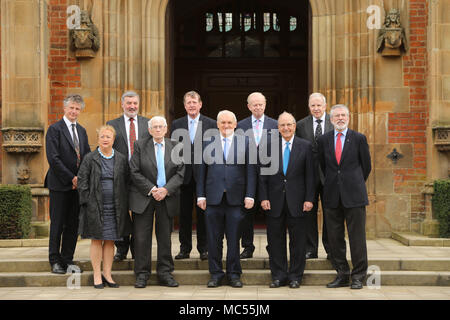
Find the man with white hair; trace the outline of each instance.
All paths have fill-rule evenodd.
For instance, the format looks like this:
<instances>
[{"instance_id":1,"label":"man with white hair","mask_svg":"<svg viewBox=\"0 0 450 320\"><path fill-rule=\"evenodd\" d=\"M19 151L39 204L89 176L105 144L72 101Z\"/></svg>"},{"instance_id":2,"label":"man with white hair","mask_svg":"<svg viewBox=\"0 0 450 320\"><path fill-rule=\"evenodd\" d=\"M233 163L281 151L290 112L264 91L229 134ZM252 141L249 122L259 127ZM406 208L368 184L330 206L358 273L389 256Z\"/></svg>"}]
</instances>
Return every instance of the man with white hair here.
<instances>
[{"instance_id":1,"label":"man with white hair","mask_svg":"<svg viewBox=\"0 0 450 320\"><path fill-rule=\"evenodd\" d=\"M306 246L306 259L318 258L318 227L317 216L319 195L323 206L323 192L324 176L317 159L317 139L326 132L333 130L333 126L330 121L330 117L326 112L327 105L325 96L317 92L310 95L308 104L310 112L310 115L298 121L297 124L296 135L311 142L315 165L314 169L316 177L316 190L313 208L305 218L307 225L306 231L307 235ZM327 236L325 216L323 214L322 235L322 242L327 255L327 259L330 259L328 240Z\"/></svg>"},{"instance_id":2,"label":"man with white hair","mask_svg":"<svg viewBox=\"0 0 450 320\"><path fill-rule=\"evenodd\" d=\"M323 198L324 211L327 222L327 229L333 264L337 272L337 278L326 287L333 288L348 286L350 277L352 278L351 289L361 289L367 273L368 266L365 229L366 215L366 207L369 203L365 183L371 171L371 159L366 136L348 128L349 118L349 110L345 105L339 104L331 108L330 116L334 129L321 136L318 140L318 153L321 168L325 175L325 180ZM353 268L351 272L346 258L345 223L347 227Z\"/></svg>"},{"instance_id":3,"label":"man with white hair","mask_svg":"<svg viewBox=\"0 0 450 320\"><path fill-rule=\"evenodd\" d=\"M197 194L198 198L197 205L205 211L206 228L207 234L209 270L211 277L206 287L216 287L220 286L225 275L222 268L223 239L225 234L227 242L226 275L229 283L232 287L238 288L243 286L240 277L242 270L240 262L239 251L240 226L244 215L243 208L250 209L254 206L255 198L257 173L255 164L250 163L249 146L249 139L245 136L239 136L234 133L237 123L235 114L230 111L225 110L220 112L217 117L217 125L219 129L219 134L215 135L211 142L205 142L203 162L198 169Z\"/></svg>"},{"instance_id":4,"label":"man with white hair","mask_svg":"<svg viewBox=\"0 0 450 320\"><path fill-rule=\"evenodd\" d=\"M114 149L126 156L129 161L134 151L134 143L140 139L147 138L150 136L147 128L149 119L139 115L140 99L139 95L133 91L126 91L121 98L121 106L123 110L123 114L117 118L109 121L105 124L111 125L116 131L116 137L113 146ZM116 253L114 257L114 261L121 261L127 258L129 247L131 252L132 258L134 257L133 240L133 235L125 237L120 241L114 241L117 248Z\"/></svg>"},{"instance_id":5,"label":"man with white hair","mask_svg":"<svg viewBox=\"0 0 450 320\"><path fill-rule=\"evenodd\" d=\"M134 152L130 161L130 167L132 184L130 188L129 205L133 215L133 225L135 260L134 270L136 277L135 288L145 288L151 272L151 257L153 222L155 216L155 230L157 242L157 265L156 269L159 285L177 288L178 283L173 277L171 273L175 269L171 251L171 235L173 218L179 211L179 205L180 187L183 181L185 167L181 158L177 164L172 160L171 153L178 143L165 137L167 130L167 123L164 117L155 116L148 123L148 131L152 137L141 139L134 144Z\"/></svg>"}]
</instances>

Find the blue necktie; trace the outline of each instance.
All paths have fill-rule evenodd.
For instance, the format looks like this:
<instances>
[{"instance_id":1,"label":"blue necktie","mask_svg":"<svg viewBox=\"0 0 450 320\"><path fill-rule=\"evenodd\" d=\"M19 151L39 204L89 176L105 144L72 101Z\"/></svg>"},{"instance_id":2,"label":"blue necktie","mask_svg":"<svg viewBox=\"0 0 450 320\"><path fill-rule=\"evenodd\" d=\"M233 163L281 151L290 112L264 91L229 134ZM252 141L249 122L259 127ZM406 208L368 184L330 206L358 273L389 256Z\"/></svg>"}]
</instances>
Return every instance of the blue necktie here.
<instances>
[{"instance_id":1,"label":"blue necktie","mask_svg":"<svg viewBox=\"0 0 450 320\"><path fill-rule=\"evenodd\" d=\"M260 140L261 136L261 132L260 123L261 120L255 120L255 127L256 139L255 138L256 142L256 145L259 145Z\"/></svg>"},{"instance_id":2,"label":"blue necktie","mask_svg":"<svg viewBox=\"0 0 450 320\"><path fill-rule=\"evenodd\" d=\"M223 139L224 143L224 148L223 153L224 151L224 157L225 161L226 161L228 154L227 138L225 138Z\"/></svg>"},{"instance_id":3,"label":"blue necktie","mask_svg":"<svg viewBox=\"0 0 450 320\"><path fill-rule=\"evenodd\" d=\"M166 180L164 162L164 158L162 149L162 145L161 143L157 143L157 185L158 187L162 187L166 184Z\"/></svg>"},{"instance_id":4,"label":"blue necktie","mask_svg":"<svg viewBox=\"0 0 450 320\"><path fill-rule=\"evenodd\" d=\"M284 152L283 163L283 172L285 176L287 171L289 160L290 154L290 150L289 148L290 142L287 142L286 145Z\"/></svg>"},{"instance_id":5,"label":"blue necktie","mask_svg":"<svg viewBox=\"0 0 450 320\"><path fill-rule=\"evenodd\" d=\"M195 143L194 142L195 136L195 128L194 123L195 125L195 120L190 120L189 134L190 136L191 144Z\"/></svg>"}]
</instances>

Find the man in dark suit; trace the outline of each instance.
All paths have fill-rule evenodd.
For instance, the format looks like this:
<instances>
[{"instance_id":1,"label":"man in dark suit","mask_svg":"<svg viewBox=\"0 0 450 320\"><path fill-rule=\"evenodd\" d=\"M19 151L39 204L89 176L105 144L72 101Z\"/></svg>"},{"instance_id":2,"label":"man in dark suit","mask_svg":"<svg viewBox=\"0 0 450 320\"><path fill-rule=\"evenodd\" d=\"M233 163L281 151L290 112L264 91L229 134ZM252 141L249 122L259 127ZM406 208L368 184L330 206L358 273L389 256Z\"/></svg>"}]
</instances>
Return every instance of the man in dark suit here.
<instances>
[{"instance_id":1,"label":"man in dark suit","mask_svg":"<svg viewBox=\"0 0 450 320\"><path fill-rule=\"evenodd\" d=\"M77 122L78 117L85 105L83 99L80 95L73 94L67 96L64 100L64 118L48 127L46 138L46 152L49 168L45 180L45 187L49 188L50 202L50 220L51 218L49 241L49 260L53 273L65 274L67 270L76 270L73 260L78 234L79 198L77 188L77 173L84 156L90 152L86 130Z\"/></svg>"},{"instance_id":2,"label":"man in dark suit","mask_svg":"<svg viewBox=\"0 0 450 320\"><path fill-rule=\"evenodd\" d=\"M294 117L285 111L279 116L278 127L281 137L277 145L269 145L271 160L278 162L278 170L272 174L267 174L262 170L267 166L261 166L259 178L259 187L261 206L266 212L268 250L269 254L269 260L272 278L271 288L277 288L289 283L290 288L299 288L303 275L306 261L305 256L306 232L307 225L305 219L313 205L315 189L315 183L312 148L311 143L295 136L296 123ZM290 265L288 266L286 242L286 226L289 232Z\"/></svg>"},{"instance_id":3,"label":"man in dark suit","mask_svg":"<svg viewBox=\"0 0 450 320\"><path fill-rule=\"evenodd\" d=\"M348 286L350 274L352 279L351 289L362 289L368 266L365 229L366 213L365 206L369 204L365 182L371 172L371 158L366 137L361 133L348 129L349 117L349 109L344 105L334 105L331 110L330 115L334 130L325 134L318 139L318 148L320 164L325 177L323 200L324 210L326 218L329 243L334 266L337 272L337 278L326 286L330 288ZM353 268L351 274L346 257L345 226L344 222L346 223L350 243L351 257Z\"/></svg>"},{"instance_id":4,"label":"man in dark suit","mask_svg":"<svg viewBox=\"0 0 450 320\"><path fill-rule=\"evenodd\" d=\"M178 283L173 277L171 273L175 269L171 251L171 235L173 218L179 211L179 205L180 187L183 181L185 167L182 159L172 160L172 151L178 143L164 137L167 131L167 124L165 118L157 116L149 120L149 132L152 137L147 137L136 142L134 152L130 162L132 184L129 195L130 207L133 213L133 225L135 260L134 270L136 277L135 288L145 288L151 272L151 257L153 222L155 215L155 230L157 242L157 264L156 268L159 285L177 288Z\"/></svg>"},{"instance_id":5,"label":"man in dark suit","mask_svg":"<svg viewBox=\"0 0 450 320\"><path fill-rule=\"evenodd\" d=\"M113 126L116 131L116 138L113 145L113 148L126 156L129 161L134 151L134 142L140 139L149 138L148 123L149 119L138 115L140 102L139 95L133 91L126 91L121 98L121 104L123 111L123 115L115 119L108 121L107 124ZM133 239L132 235L126 237L121 241L116 241L115 243L117 250L113 261L121 261L127 258L129 248L131 249L132 257L134 259Z\"/></svg>"},{"instance_id":6,"label":"man in dark suit","mask_svg":"<svg viewBox=\"0 0 450 320\"><path fill-rule=\"evenodd\" d=\"M183 184L181 187L181 207L179 223L179 232L180 250L179 254L175 256L175 259L184 259L189 258L192 247L193 204L196 203L196 169L194 155L195 150L201 154L202 150L203 136L207 130L217 128L216 121L201 114L200 111L202 104L200 95L194 91L190 91L185 94L183 99L184 105L187 115L172 122L171 129L171 135L175 140L174 132L180 142L184 143L190 152L184 152L185 160L185 174ZM204 211L196 205L197 249L200 254L200 259L205 261L208 257L204 213Z\"/></svg>"},{"instance_id":7,"label":"man in dark suit","mask_svg":"<svg viewBox=\"0 0 450 320\"><path fill-rule=\"evenodd\" d=\"M314 156L314 164L316 177L316 190L313 209L311 211L306 217L307 228L306 259L318 258L318 228L317 217L319 194L322 203L323 195L323 189L324 177L320 167L317 155L317 139L323 134L334 129L330 121L330 117L326 112L327 105L325 96L320 93L312 93L309 98L309 104L310 115L297 122L296 136L300 137L311 142ZM322 237L322 242L328 258L329 260L329 248L326 229L326 222L323 214Z\"/></svg>"},{"instance_id":8,"label":"man in dark suit","mask_svg":"<svg viewBox=\"0 0 450 320\"><path fill-rule=\"evenodd\" d=\"M223 238L226 234L227 244L226 273L230 285L237 288L243 286L240 277L242 271L239 256L240 225L244 215L243 208L248 209L254 206L257 174L255 164L250 163L249 146L249 140L247 136L233 134L237 124L235 113L226 110L219 112L217 118L217 124L219 131L209 143L205 143L203 161L198 170L197 192L198 198L197 205L205 211L208 248L208 254L209 270L211 277L207 285L209 287L216 287L220 286L225 275L222 269Z\"/></svg>"},{"instance_id":9,"label":"man in dark suit","mask_svg":"<svg viewBox=\"0 0 450 320\"><path fill-rule=\"evenodd\" d=\"M249 137L251 143L258 147L261 141L265 141L265 138L270 139L270 130L277 129L277 121L265 115L264 113L266 105L266 100L265 96L258 92L252 92L247 99L248 105L247 105L252 114L251 116L238 122L237 129L242 129ZM242 228L241 243L243 250L240 256L241 259L251 258L255 249L253 242L254 238L254 217L260 208L259 202L257 200L255 204L250 210L245 210L244 221L243 219ZM255 189L258 190L258 185Z\"/></svg>"}]
</instances>

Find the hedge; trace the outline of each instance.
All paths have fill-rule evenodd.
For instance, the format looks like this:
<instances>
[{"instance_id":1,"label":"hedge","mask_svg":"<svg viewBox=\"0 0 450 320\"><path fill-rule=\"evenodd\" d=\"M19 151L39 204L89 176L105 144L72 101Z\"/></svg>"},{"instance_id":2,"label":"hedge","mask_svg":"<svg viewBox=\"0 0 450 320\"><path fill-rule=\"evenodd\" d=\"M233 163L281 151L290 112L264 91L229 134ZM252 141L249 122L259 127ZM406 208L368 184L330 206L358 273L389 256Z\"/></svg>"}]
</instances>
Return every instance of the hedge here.
<instances>
[{"instance_id":1,"label":"hedge","mask_svg":"<svg viewBox=\"0 0 450 320\"><path fill-rule=\"evenodd\" d=\"M445 238L450 238L450 178L445 180L436 180L434 183L434 194L432 198L433 215L439 222L439 231L440 237Z\"/></svg>"},{"instance_id":2,"label":"hedge","mask_svg":"<svg viewBox=\"0 0 450 320\"><path fill-rule=\"evenodd\" d=\"M32 198L30 186L18 185L0 185L0 239L16 239L27 238L30 232L31 228L32 204Z\"/></svg>"}]
</instances>

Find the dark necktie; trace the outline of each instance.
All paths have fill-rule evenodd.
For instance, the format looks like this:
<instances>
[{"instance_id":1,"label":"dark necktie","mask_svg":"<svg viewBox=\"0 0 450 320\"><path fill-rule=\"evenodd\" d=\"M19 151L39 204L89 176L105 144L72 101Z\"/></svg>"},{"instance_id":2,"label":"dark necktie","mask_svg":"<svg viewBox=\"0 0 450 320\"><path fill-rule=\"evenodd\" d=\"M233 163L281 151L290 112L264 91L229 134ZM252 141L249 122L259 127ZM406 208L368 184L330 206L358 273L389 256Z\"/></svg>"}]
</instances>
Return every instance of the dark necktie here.
<instances>
[{"instance_id":1,"label":"dark necktie","mask_svg":"<svg viewBox=\"0 0 450 320\"><path fill-rule=\"evenodd\" d=\"M132 156L134 152L134 144L136 140L136 133L135 129L134 120L133 118L130 118L130 128L129 132L130 150Z\"/></svg>"},{"instance_id":2,"label":"dark necktie","mask_svg":"<svg viewBox=\"0 0 450 320\"><path fill-rule=\"evenodd\" d=\"M77 157L77 167L79 167L80 163L80 150L79 141L76 134L75 129L75 124L70 125L72 126L73 141Z\"/></svg>"},{"instance_id":3,"label":"dark necktie","mask_svg":"<svg viewBox=\"0 0 450 320\"><path fill-rule=\"evenodd\" d=\"M321 119L317 119L319 120L316 120L317 124L315 132L314 137L315 142L317 142L317 140L322 134L322 128L321 124L322 120Z\"/></svg>"}]
</instances>

